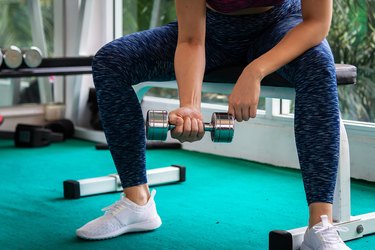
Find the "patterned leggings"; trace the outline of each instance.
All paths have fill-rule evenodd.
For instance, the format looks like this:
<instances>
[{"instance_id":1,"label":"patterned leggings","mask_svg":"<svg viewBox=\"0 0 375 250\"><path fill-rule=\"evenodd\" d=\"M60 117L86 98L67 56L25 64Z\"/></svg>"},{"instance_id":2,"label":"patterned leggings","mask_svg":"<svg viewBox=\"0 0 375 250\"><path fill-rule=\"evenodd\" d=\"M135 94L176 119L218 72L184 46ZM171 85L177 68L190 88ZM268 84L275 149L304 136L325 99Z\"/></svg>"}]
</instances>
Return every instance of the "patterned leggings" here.
<instances>
[{"instance_id":1,"label":"patterned leggings","mask_svg":"<svg viewBox=\"0 0 375 250\"><path fill-rule=\"evenodd\" d=\"M143 81L155 80L159 81L175 79L174 70L174 57L177 41L177 21L160 27L127 35L109 43L99 50L93 60L93 74L103 127L112 156L124 188L147 183L145 161L145 137L144 122L140 105L132 86ZM295 105L295 136L301 170L308 204L315 202L325 202L332 203L338 164L339 150L339 114L337 88L334 61L328 42L324 40L321 44L310 49L288 64L280 68L277 72L295 85L296 94ZM302 21L300 0L286 0L283 4L261 14L235 16L225 15L207 9L206 26L206 70L227 65L248 63L274 47L288 31Z\"/></svg>"}]
</instances>

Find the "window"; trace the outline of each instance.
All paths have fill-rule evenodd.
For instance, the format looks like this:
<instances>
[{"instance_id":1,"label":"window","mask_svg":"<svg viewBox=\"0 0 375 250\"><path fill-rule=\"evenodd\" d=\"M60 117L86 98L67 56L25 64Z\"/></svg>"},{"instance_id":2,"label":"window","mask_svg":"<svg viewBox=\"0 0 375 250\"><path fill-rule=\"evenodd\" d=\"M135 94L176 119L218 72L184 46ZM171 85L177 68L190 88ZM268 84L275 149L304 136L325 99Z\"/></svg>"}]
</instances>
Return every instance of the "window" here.
<instances>
[{"instance_id":1,"label":"window","mask_svg":"<svg viewBox=\"0 0 375 250\"><path fill-rule=\"evenodd\" d=\"M42 51L45 49L38 44L46 44L46 49L44 56L52 54L53 50L53 0L41 0L39 6L37 1L25 1L5 0L0 2L0 35L0 48L6 49L13 45L19 47L22 51L33 46L39 47ZM25 103L43 103L52 101L50 92L52 91L49 87L49 81L44 78L24 78L20 79L0 79L0 106L10 106ZM45 40L41 39L42 36L33 37L33 32L35 32L38 18L38 10L42 15L41 19L43 24L43 32ZM36 7L37 12L31 10ZM39 84L42 81L47 84ZM34 18L31 13L35 14Z\"/></svg>"},{"instance_id":2,"label":"window","mask_svg":"<svg viewBox=\"0 0 375 250\"><path fill-rule=\"evenodd\" d=\"M371 0L360 0L356 1L348 0L341 0L339 1L334 1L334 15L330 33L328 39L335 57L336 62L352 64L356 66L358 70L357 83L355 86L339 88L340 104L343 118L346 119L368 122L375 122L375 28L375 2Z\"/></svg>"}]
</instances>

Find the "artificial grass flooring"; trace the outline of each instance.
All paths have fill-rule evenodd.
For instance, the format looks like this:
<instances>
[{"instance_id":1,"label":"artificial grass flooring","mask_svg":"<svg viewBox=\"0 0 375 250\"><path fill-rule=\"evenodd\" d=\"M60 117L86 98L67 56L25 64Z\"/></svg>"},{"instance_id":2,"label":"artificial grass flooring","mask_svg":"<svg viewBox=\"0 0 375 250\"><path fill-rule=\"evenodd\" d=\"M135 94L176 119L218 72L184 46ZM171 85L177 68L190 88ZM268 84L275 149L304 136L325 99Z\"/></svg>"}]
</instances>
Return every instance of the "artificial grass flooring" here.
<instances>
[{"instance_id":1,"label":"artificial grass flooring","mask_svg":"<svg viewBox=\"0 0 375 250\"><path fill-rule=\"evenodd\" d=\"M13 142L8 140L0 140L0 249L258 249L268 249L268 232L275 229L292 229L306 225L308 216L302 180L298 170L284 169L237 159L181 150L147 150L147 163L149 169L177 164L187 166L187 179L184 183L154 187L158 190L155 199L163 224L159 229L146 233L134 233L103 241L87 241L76 238L75 230L87 222L101 215L100 209L119 199L120 193L93 196L74 200L64 200L62 184L65 179L79 179L103 176L116 172L109 151L96 151L93 143L79 140L72 140L62 143L56 143L47 147L31 149L17 149L13 147ZM367 182L352 181L352 216L375 211L375 185ZM375 234L346 243L353 249L375 249Z\"/></svg>"}]
</instances>

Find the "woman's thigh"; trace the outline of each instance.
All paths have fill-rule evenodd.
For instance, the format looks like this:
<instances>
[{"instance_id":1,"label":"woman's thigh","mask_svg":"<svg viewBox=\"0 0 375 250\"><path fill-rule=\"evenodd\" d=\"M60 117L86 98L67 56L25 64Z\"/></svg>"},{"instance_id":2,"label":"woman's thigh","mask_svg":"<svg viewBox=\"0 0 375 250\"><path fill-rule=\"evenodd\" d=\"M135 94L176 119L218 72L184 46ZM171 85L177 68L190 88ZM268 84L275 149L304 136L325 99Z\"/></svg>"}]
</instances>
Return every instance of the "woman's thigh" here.
<instances>
[{"instance_id":1,"label":"woman's thigh","mask_svg":"<svg viewBox=\"0 0 375 250\"><path fill-rule=\"evenodd\" d=\"M120 83L124 83L128 85L132 85L149 80L168 80L174 77L174 68L173 64L175 51L177 43L177 23L174 22L163 26L148 30L138 32L130 34L115 40L107 44L100 49L95 56L93 62L93 73L95 82L108 82L108 79L115 79Z\"/></svg>"}]
</instances>

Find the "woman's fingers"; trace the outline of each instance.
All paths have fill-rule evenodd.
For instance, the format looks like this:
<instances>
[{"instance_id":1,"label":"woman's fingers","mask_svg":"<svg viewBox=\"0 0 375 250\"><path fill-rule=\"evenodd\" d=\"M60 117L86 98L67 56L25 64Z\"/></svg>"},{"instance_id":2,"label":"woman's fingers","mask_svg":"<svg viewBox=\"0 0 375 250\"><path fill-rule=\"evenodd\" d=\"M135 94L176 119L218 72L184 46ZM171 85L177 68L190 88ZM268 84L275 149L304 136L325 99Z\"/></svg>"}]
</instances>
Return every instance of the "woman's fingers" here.
<instances>
[{"instance_id":1,"label":"woman's fingers","mask_svg":"<svg viewBox=\"0 0 375 250\"><path fill-rule=\"evenodd\" d=\"M243 121L248 121L250 117L250 112L251 112L250 110L251 108L247 106L243 106L245 107L242 107L241 112L242 110L242 117Z\"/></svg>"},{"instance_id":2,"label":"woman's fingers","mask_svg":"<svg viewBox=\"0 0 375 250\"><path fill-rule=\"evenodd\" d=\"M257 109L257 105L252 105L250 108L250 116L251 118L255 118L256 117Z\"/></svg>"},{"instance_id":3,"label":"woman's fingers","mask_svg":"<svg viewBox=\"0 0 375 250\"><path fill-rule=\"evenodd\" d=\"M189 136L190 138L191 128L191 119L189 117L185 117L184 120L183 128L183 132L181 136L181 137L184 141L188 140Z\"/></svg>"},{"instance_id":4,"label":"woman's fingers","mask_svg":"<svg viewBox=\"0 0 375 250\"><path fill-rule=\"evenodd\" d=\"M171 132L171 136L181 142L187 141L192 142L199 140L203 137L205 132L201 114L199 110L194 110L190 108L186 108L182 107L173 111L169 113L169 123L175 125L175 128Z\"/></svg>"},{"instance_id":5,"label":"woman's fingers","mask_svg":"<svg viewBox=\"0 0 375 250\"><path fill-rule=\"evenodd\" d=\"M243 118L242 120L242 111L241 107L235 107L235 117L238 122L242 122Z\"/></svg>"},{"instance_id":6,"label":"woman's fingers","mask_svg":"<svg viewBox=\"0 0 375 250\"><path fill-rule=\"evenodd\" d=\"M202 121L200 120L198 120L198 129L197 140L201 140L203 137L205 132L204 129L204 125Z\"/></svg>"},{"instance_id":7,"label":"woman's fingers","mask_svg":"<svg viewBox=\"0 0 375 250\"><path fill-rule=\"evenodd\" d=\"M256 116L257 109L257 105L245 106L239 106L229 105L228 112L229 114L233 115L238 122L247 121L251 118L255 118Z\"/></svg>"},{"instance_id":8,"label":"woman's fingers","mask_svg":"<svg viewBox=\"0 0 375 250\"><path fill-rule=\"evenodd\" d=\"M181 142L190 141L188 142L193 142L202 139L204 135L204 127L203 122L195 118L191 118L187 117L183 118L179 117L175 120L177 122L175 127L171 132L172 139L173 138L177 139Z\"/></svg>"},{"instance_id":9,"label":"woman's fingers","mask_svg":"<svg viewBox=\"0 0 375 250\"><path fill-rule=\"evenodd\" d=\"M198 132L199 129L198 124L198 120L196 118L192 118L191 121L191 131L189 141L192 141L190 142L197 140Z\"/></svg>"},{"instance_id":10,"label":"woman's fingers","mask_svg":"<svg viewBox=\"0 0 375 250\"><path fill-rule=\"evenodd\" d=\"M171 137L177 139L178 139L182 136L184 129L183 127L184 123L183 119L180 117L175 115L171 115L170 118L170 124L174 124L175 126L175 128L171 130Z\"/></svg>"}]
</instances>

